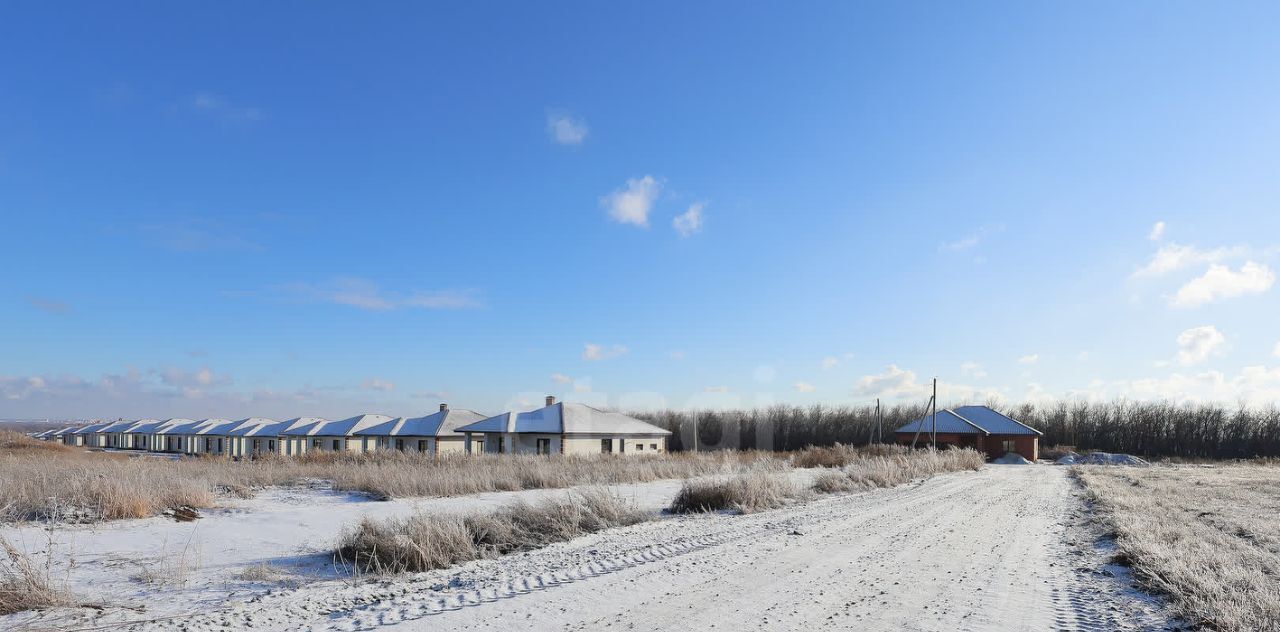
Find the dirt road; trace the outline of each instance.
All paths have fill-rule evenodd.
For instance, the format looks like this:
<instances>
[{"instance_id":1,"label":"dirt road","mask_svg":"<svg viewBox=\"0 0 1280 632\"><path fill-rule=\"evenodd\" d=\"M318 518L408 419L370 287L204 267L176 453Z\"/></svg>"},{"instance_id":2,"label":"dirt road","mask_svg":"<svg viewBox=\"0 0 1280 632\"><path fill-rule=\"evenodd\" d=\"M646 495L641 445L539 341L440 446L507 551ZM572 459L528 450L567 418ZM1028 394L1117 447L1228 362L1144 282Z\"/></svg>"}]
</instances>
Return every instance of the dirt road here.
<instances>
[{"instance_id":1,"label":"dirt road","mask_svg":"<svg viewBox=\"0 0 1280 632\"><path fill-rule=\"evenodd\" d=\"M267 627L394 631L527 629L542 630L723 630L727 629L812 630L1156 630L1168 627L1156 605L1101 569L1102 556L1079 526L1081 504L1063 468L1048 466L991 466L980 472L942 476L916 485L858 495L825 498L784 510L746 516L705 516L664 520L585 538L524 555L472 565L440 585L443 576L427 576L349 591L342 603L326 609L294 602L291 616L229 622Z\"/></svg>"}]
</instances>

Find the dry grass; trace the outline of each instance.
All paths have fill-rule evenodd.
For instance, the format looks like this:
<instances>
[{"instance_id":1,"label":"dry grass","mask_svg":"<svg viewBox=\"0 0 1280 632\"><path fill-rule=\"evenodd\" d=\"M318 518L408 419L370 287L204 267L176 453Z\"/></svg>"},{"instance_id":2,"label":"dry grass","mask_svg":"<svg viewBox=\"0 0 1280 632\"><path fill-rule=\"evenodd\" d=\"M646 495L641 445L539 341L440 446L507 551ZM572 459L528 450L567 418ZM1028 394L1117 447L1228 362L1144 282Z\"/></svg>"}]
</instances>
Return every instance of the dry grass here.
<instances>
[{"instance_id":1,"label":"dry grass","mask_svg":"<svg viewBox=\"0 0 1280 632\"><path fill-rule=\"evenodd\" d=\"M78 450L38 455L24 450L0 454L0 520L102 520L148 517L176 507L208 508L221 496L245 498L257 489L319 479L329 481L336 490L365 492L381 497L446 497L486 492L645 482L737 471L761 456L741 453L688 454L616 457L607 455L586 457L571 456L457 455L436 456L415 453L381 452L370 454L330 453L299 459L281 457L239 462L207 458L160 459L148 458L114 458Z\"/></svg>"},{"instance_id":2,"label":"dry grass","mask_svg":"<svg viewBox=\"0 0 1280 632\"><path fill-rule=\"evenodd\" d=\"M233 576L238 580L248 582L276 582L281 580L283 576L281 572L267 563L263 562L246 567Z\"/></svg>"},{"instance_id":3,"label":"dry grass","mask_svg":"<svg viewBox=\"0 0 1280 632\"><path fill-rule=\"evenodd\" d=\"M1131 564L1135 575L1149 590L1168 595L1182 618L1208 629L1232 632L1280 630L1280 520L1280 468L1251 465L1234 465L1214 468L1187 467L1119 468L1109 467L1077 467L1072 470L1085 485L1101 520L1115 535L1121 561Z\"/></svg>"},{"instance_id":4,"label":"dry grass","mask_svg":"<svg viewBox=\"0 0 1280 632\"><path fill-rule=\"evenodd\" d=\"M750 513L780 507L803 495L803 490L790 481L786 474L757 469L726 477L695 479L685 481L668 509L671 513L691 513L729 510L744 513Z\"/></svg>"},{"instance_id":5,"label":"dry grass","mask_svg":"<svg viewBox=\"0 0 1280 632\"><path fill-rule=\"evenodd\" d=\"M982 454L972 449L916 450L901 449L886 452L881 455L866 454L850 459L839 468L819 475L814 481L814 490L825 493L861 491L879 488L891 487L943 473L967 470L980 470L986 461Z\"/></svg>"},{"instance_id":6,"label":"dry grass","mask_svg":"<svg viewBox=\"0 0 1280 632\"><path fill-rule=\"evenodd\" d=\"M548 498L536 503L515 502L493 512L479 512L461 516L419 514L408 517L378 520L366 519L342 535L334 557L336 561L351 565L360 572L388 573L417 572L448 567L462 562L530 550L610 528L638 523L650 517L603 489L569 494L566 498Z\"/></svg>"},{"instance_id":7,"label":"dry grass","mask_svg":"<svg viewBox=\"0 0 1280 632\"><path fill-rule=\"evenodd\" d=\"M48 554L42 563L23 552L5 538L0 537L0 551L3 555L0 559L0 616L31 610L67 605L72 603L70 592L65 586L60 586L51 578L52 556Z\"/></svg>"}]
</instances>

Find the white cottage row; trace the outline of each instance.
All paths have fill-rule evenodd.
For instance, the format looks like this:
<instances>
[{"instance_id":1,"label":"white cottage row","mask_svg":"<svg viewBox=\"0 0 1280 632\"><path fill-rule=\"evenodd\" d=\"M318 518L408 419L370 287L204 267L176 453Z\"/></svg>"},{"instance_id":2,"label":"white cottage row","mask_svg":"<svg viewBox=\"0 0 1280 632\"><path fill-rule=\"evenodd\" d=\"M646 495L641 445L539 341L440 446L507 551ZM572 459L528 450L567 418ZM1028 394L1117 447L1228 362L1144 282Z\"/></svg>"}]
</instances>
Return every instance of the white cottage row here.
<instances>
[{"instance_id":1,"label":"white cottage row","mask_svg":"<svg viewBox=\"0 0 1280 632\"><path fill-rule=\"evenodd\" d=\"M446 403L430 415L412 418L365 414L337 421L308 417L279 421L265 418L192 420L184 419L118 421L46 431L34 437L75 446L239 458L267 454L290 456L320 451L366 452L388 450L433 453L597 454L602 453L638 454L667 452L668 431L629 416L575 403L558 403L549 395L543 408L520 413L510 412L490 417L466 409L451 409Z\"/></svg>"}]
</instances>

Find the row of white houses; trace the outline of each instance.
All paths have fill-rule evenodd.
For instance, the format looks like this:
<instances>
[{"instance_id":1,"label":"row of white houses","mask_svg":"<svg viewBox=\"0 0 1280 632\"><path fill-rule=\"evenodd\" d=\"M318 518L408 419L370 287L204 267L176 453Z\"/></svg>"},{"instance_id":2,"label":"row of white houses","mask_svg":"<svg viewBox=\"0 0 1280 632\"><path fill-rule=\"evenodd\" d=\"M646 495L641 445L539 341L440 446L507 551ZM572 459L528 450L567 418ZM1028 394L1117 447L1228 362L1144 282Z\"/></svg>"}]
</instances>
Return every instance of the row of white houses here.
<instances>
[{"instance_id":1,"label":"row of white houses","mask_svg":"<svg viewBox=\"0 0 1280 632\"><path fill-rule=\"evenodd\" d=\"M576 403L558 403L548 395L545 407L525 412L508 412L492 417L442 404L435 414L410 418L367 413L338 421L309 417L278 421L262 417L238 420L212 419L123 420L70 427L38 433L35 438L84 447L240 458L268 454L290 456L319 451L367 452L385 450L432 453L594 454L606 453L639 454L666 452L670 432L638 419Z\"/></svg>"}]
</instances>

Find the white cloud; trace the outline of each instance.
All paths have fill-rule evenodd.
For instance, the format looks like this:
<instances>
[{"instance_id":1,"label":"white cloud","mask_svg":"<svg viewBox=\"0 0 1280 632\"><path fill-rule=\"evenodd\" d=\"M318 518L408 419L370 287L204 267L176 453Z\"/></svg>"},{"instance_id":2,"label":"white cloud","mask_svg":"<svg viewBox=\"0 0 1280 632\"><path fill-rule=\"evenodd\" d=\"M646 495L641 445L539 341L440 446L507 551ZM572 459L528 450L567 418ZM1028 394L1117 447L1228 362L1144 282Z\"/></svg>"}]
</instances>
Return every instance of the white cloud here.
<instances>
[{"instance_id":1,"label":"white cloud","mask_svg":"<svg viewBox=\"0 0 1280 632\"><path fill-rule=\"evenodd\" d=\"M703 388L703 392L710 393L726 393L730 391L730 388L727 386L707 386Z\"/></svg>"},{"instance_id":2,"label":"white cloud","mask_svg":"<svg viewBox=\"0 0 1280 632\"><path fill-rule=\"evenodd\" d=\"M1181 287L1170 301L1171 306L1183 308L1195 307L1219 300L1265 292L1275 283L1275 273L1267 266L1249 260L1237 272L1224 265L1214 264L1201 276L1193 279Z\"/></svg>"},{"instance_id":3,"label":"white cloud","mask_svg":"<svg viewBox=\"0 0 1280 632\"><path fill-rule=\"evenodd\" d=\"M686 238L701 231L703 223L703 210L705 205L702 203L694 203L689 206L686 212L673 218L672 224L677 233L682 237Z\"/></svg>"},{"instance_id":4,"label":"white cloud","mask_svg":"<svg viewBox=\"0 0 1280 632\"><path fill-rule=\"evenodd\" d=\"M1219 262L1225 259L1244 256L1248 253L1248 249L1243 247L1218 248L1210 250L1202 250L1192 246L1185 246L1174 243L1170 243L1159 248L1148 263L1134 272L1132 277L1158 277L1194 265Z\"/></svg>"},{"instance_id":5,"label":"white cloud","mask_svg":"<svg viewBox=\"0 0 1280 632\"><path fill-rule=\"evenodd\" d=\"M635 179L628 179L626 188L615 191L601 198L601 205L606 208L611 219L619 223L628 224L644 227L648 227L648 217L654 203L661 190L661 184L650 175L646 175L641 178Z\"/></svg>"},{"instance_id":6,"label":"white cloud","mask_svg":"<svg viewBox=\"0 0 1280 632\"><path fill-rule=\"evenodd\" d=\"M1264 366L1245 366L1235 376L1229 376L1219 371L1208 371L1191 375L1177 373L1163 378L1147 378L1122 382L1117 385L1120 393L1129 398L1145 400L1166 400L1178 402L1210 402L1233 403L1240 402L1257 406L1267 406L1280 399L1280 367L1268 369Z\"/></svg>"},{"instance_id":7,"label":"white cloud","mask_svg":"<svg viewBox=\"0 0 1280 632\"><path fill-rule=\"evenodd\" d=\"M574 380L569 376L565 375L561 373L553 373L550 377L552 381L553 381L559 384L569 384Z\"/></svg>"},{"instance_id":8,"label":"white cloud","mask_svg":"<svg viewBox=\"0 0 1280 632\"><path fill-rule=\"evenodd\" d=\"M589 361L598 361L618 357L626 354L628 351L627 347L620 345L615 345L607 346L591 343L585 343L582 359Z\"/></svg>"},{"instance_id":9,"label":"white cloud","mask_svg":"<svg viewBox=\"0 0 1280 632\"><path fill-rule=\"evenodd\" d=\"M821 362L821 366L823 370L829 370L838 367L840 363L839 359L833 356L826 356Z\"/></svg>"},{"instance_id":10,"label":"white cloud","mask_svg":"<svg viewBox=\"0 0 1280 632\"><path fill-rule=\"evenodd\" d=\"M1018 364L1029 365L1034 364L1038 362L1039 358L1039 354L1030 354L1019 357L1017 360Z\"/></svg>"},{"instance_id":11,"label":"white cloud","mask_svg":"<svg viewBox=\"0 0 1280 632\"><path fill-rule=\"evenodd\" d=\"M982 379L986 377L987 373L980 364L969 361L961 364L960 367L961 374L968 377L972 377L976 379Z\"/></svg>"},{"instance_id":12,"label":"white cloud","mask_svg":"<svg viewBox=\"0 0 1280 632\"><path fill-rule=\"evenodd\" d=\"M554 142L563 145L580 145L588 135L588 127L585 121L580 118L576 118L565 112L550 112L547 118L547 124L548 132Z\"/></svg>"},{"instance_id":13,"label":"white cloud","mask_svg":"<svg viewBox=\"0 0 1280 632\"><path fill-rule=\"evenodd\" d=\"M1159 241L1163 237L1166 227L1165 221L1157 221L1153 226L1149 232L1148 239L1152 241Z\"/></svg>"},{"instance_id":14,"label":"white cloud","mask_svg":"<svg viewBox=\"0 0 1280 632\"><path fill-rule=\"evenodd\" d=\"M231 384L232 380L229 376L217 375L206 366L191 372L175 367L167 367L158 372L161 383L170 387L181 388L187 387L196 388L215 386L222 386Z\"/></svg>"},{"instance_id":15,"label":"white cloud","mask_svg":"<svg viewBox=\"0 0 1280 632\"><path fill-rule=\"evenodd\" d=\"M330 282L321 284L294 284L282 287L287 292L307 300L332 303L373 311L385 311L403 308L438 309L464 309L481 307L483 304L475 291L450 289L433 291L414 290L406 294L386 292L369 280L353 277L339 277Z\"/></svg>"},{"instance_id":16,"label":"white cloud","mask_svg":"<svg viewBox=\"0 0 1280 632\"><path fill-rule=\"evenodd\" d=\"M814 385L801 381L794 383L795 390L802 393L807 393L815 391L817 389Z\"/></svg>"},{"instance_id":17,"label":"white cloud","mask_svg":"<svg viewBox=\"0 0 1280 632\"><path fill-rule=\"evenodd\" d=\"M1280 342L1277 342L1273 350L1273 355L1276 357L1280 357Z\"/></svg>"},{"instance_id":18,"label":"white cloud","mask_svg":"<svg viewBox=\"0 0 1280 632\"><path fill-rule=\"evenodd\" d=\"M924 386L917 383L917 376L913 371L900 369L897 365L889 365L884 373L865 376L859 379L855 387L855 393L864 396L874 396L891 397L903 395L917 395L924 392Z\"/></svg>"},{"instance_id":19,"label":"white cloud","mask_svg":"<svg viewBox=\"0 0 1280 632\"><path fill-rule=\"evenodd\" d=\"M1212 325L1206 325L1185 330L1178 335L1177 342L1179 349L1177 356L1177 363L1182 366L1192 366L1205 360L1212 354L1219 351L1225 342L1225 336Z\"/></svg>"},{"instance_id":20,"label":"white cloud","mask_svg":"<svg viewBox=\"0 0 1280 632\"><path fill-rule=\"evenodd\" d=\"M375 378L368 378L362 381L361 386L362 389L384 392L390 392L395 390L396 386L394 382L389 381L379 378L373 377Z\"/></svg>"}]
</instances>

